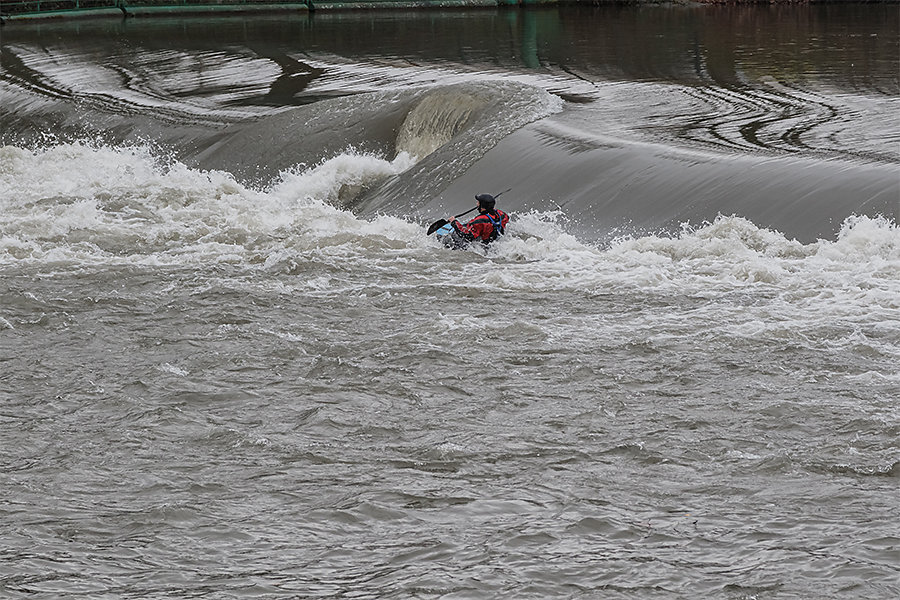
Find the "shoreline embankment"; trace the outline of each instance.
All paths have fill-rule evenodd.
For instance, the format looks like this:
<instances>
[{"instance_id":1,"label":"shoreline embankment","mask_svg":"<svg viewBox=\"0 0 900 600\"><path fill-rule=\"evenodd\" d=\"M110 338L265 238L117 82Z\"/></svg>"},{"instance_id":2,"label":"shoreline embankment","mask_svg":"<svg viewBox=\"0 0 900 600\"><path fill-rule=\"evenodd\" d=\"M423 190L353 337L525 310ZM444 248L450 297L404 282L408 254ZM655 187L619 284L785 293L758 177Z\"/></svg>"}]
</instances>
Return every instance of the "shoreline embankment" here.
<instances>
[{"instance_id":1,"label":"shoreline embankment","mask_svg":"<svg viewBox=\"0 0 900 600\"><path fill-rule=\"evenodd\" d=\"M183 15L223 13L282 13L329 11L396 9L455 9L478 8L529 7L557 5L711 5L834 4L838 3L899 4L900 0L320 0L301 0L281 2L270 0L7 0L0 2L0 22L40 19L91 17L130 17L160 14L176 14Z\"/></svg>"}]
</instances>

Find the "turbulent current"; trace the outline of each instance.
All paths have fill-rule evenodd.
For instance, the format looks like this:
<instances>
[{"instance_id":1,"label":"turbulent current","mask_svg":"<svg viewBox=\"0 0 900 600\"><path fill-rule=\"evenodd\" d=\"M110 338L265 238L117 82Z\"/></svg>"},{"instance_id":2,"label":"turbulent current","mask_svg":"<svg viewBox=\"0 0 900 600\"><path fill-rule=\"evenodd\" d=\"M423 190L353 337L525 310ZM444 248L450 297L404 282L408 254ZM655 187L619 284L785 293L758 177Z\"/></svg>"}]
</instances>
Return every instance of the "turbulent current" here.
<instances>
[{"instance_id":1,"label":"turbulent current","mask_svg":"<svg viewBox=\"0 0 900 600\"><path fill-rule=\"evenodd\" d=\"M891 599L900 595L900 104L896 5L773 7L611 7L219 17L151 17L6 23L2 31L0 182L0 593L3 598L552 598ZM425 232L429 223L472 207L474 194L507 190L497 204L512 215L508 234L486 250L449 251Z\"/></svg>"}]
</instances>

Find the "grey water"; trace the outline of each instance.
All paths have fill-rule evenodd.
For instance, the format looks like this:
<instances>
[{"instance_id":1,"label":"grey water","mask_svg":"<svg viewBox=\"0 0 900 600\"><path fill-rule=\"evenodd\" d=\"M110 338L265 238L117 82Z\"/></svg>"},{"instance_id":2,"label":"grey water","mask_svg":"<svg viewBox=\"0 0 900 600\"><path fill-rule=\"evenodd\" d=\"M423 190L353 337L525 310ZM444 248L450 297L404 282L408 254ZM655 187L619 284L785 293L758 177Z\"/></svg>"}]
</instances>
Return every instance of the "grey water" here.
<instances>
[{"instance_id":1,"label":"grey water","mask_svg":"<svg viewBox=\"0 0 900 600\"><path fill-rule=\"evenodd\" d=\"M896 598L900 592L900 169L900 24L894 3L805 6L565 6L523 10L391 11L10 21L0 31L0 592L2 598ZM507 190L498 204L513 215L508 234L487 250L449 251L424 233L430 221L471 208L474 194Z\"/></svg>"}]
</instances>

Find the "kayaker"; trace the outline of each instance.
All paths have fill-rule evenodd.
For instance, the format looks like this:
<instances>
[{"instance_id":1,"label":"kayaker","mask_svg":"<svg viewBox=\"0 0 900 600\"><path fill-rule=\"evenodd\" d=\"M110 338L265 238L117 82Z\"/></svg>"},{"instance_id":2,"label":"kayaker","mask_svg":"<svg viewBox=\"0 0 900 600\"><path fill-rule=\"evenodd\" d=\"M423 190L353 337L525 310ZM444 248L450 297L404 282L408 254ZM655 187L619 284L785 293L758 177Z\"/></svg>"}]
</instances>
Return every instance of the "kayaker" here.
<instances>
[{"instance_id":1,"label":"kayaker","mask_svg":"<svg viewBox=\"0 0 900 600\"><path fill-rule=\"evenodd\" d=\"M480 214L463 225L454 217L448 217L448 221L459 237L466 241L480 241L486 245L505 233L505 229L510 217L506 213L495 208L496 201L494 196L487 194L479 194L474 197Z\"/></svg>"}]
</instances>

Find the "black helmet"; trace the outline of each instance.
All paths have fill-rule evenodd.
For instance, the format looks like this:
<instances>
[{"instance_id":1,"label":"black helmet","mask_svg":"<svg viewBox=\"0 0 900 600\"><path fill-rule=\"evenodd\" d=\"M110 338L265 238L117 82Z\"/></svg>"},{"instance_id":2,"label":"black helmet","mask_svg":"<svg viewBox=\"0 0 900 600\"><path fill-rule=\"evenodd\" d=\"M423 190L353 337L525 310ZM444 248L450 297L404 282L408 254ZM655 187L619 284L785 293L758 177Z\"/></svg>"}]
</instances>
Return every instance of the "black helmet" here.
<instances>
[{"instance_id":1,"label":"black helmet","mask_svg":"<svg viewBox=\"0 0 900 600\"><path fill-rule=\"evenodd\" d=\"M481 209L490 211L494 209L495 205L495 199L493 195L487 194L480 194L475 196L475 198L478 202L481 208Z\"/></svg>"}]
</instances>

